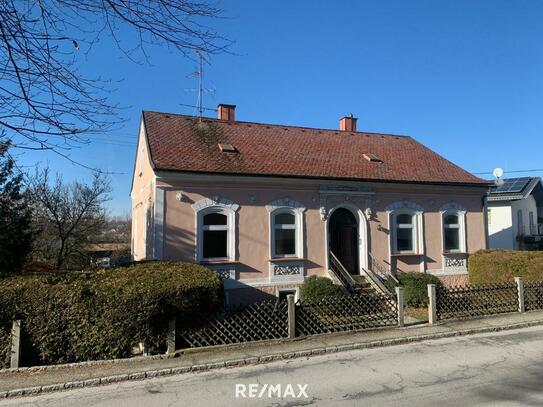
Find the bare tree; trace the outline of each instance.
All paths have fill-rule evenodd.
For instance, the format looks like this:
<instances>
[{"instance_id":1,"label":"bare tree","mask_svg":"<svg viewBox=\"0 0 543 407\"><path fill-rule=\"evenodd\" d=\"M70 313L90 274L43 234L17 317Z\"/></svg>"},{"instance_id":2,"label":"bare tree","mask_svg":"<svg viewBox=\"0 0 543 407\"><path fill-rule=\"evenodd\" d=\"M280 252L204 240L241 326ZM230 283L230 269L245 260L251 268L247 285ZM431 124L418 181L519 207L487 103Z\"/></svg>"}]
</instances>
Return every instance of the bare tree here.
<instances>
[{"instance_id":1,"label":"bare tree","mask_svg":"<svg viewBox=\"0 0 543 407\"><path fill-rule=\"evenodd\" d=\"M88 185L78 182L66 185L58 174L53 182L47 168L38 172L31 181L31 192L34 214L34 226L37 232L34 248L34 254L38 259L48 261L54 264L57 269L77 267L83 264L86 256L85 245L94 240L95 236L101 232L106 222L106 212L104 205L109 199L109 194L111 190L109 180L100 174L95 174L92 183Z\"/></svg>"},{"instance_id":2,"label":"bare tree","mask_svg":"<svg viewBox=\"0 0 543 407\"><path fill-rule=\"evenodd\" d=\"M107 130L119 122L117 106L109 101L110 82L99 77L91 78L82 74L83 58L97 41L104 37L112 39L122 54L135 61L148 59L147 48L152 45L166 45L185 55L192 55L196 52L211 54L223 51L230 43L206 26L209 19L221 17L222 11L214 4L205 1L168 0L6 0L0 3L0 127L10 130L15 147L34 149L48 149L67 157L67 150L80 143L88 143L90 134Z\"/></svg>"}]
</instances>

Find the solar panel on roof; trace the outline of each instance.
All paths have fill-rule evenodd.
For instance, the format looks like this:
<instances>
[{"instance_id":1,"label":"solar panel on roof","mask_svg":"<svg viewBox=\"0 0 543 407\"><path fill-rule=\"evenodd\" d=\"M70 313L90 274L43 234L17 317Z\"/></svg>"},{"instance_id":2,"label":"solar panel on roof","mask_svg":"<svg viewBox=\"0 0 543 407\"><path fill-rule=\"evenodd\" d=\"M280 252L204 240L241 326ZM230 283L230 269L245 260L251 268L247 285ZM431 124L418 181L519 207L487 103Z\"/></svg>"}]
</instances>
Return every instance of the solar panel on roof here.
<instances>
[{"instance_id":1,"label":"solar panel on roof","mask_svg":"<svg viewBox=\"0 0 543 407\"><path fill-rule=\"evenodd\" d=\"M522 178L517 178L505 179L503 184L492 189L492 193L520 193L527 185L531 179L530 177L520 177Z\"/></svg>"}]
</instances>

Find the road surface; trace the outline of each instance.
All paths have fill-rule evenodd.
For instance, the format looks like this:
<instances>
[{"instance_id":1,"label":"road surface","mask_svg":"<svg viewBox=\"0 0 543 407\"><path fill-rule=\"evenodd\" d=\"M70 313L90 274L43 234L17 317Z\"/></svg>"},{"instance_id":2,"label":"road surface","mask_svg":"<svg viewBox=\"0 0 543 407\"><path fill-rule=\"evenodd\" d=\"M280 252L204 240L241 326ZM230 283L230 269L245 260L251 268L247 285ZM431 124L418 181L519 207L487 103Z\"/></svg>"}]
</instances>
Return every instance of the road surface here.
<instances>
[{"instance_id":1,"label":"road surface","mask_svg":"<svg viewBox=\"0 0 543 407\"><path fill-rule=\"evenodd\" d=\"M79 407L160 406L289 406L433 406L543 406L543 326L510 331L429 341L397 346L353 351L278 362L262 365L217 370L212 372L188 374L55 393L28 398L0 400L0 406L75 406Z\"/></svg>"}]
</instances>

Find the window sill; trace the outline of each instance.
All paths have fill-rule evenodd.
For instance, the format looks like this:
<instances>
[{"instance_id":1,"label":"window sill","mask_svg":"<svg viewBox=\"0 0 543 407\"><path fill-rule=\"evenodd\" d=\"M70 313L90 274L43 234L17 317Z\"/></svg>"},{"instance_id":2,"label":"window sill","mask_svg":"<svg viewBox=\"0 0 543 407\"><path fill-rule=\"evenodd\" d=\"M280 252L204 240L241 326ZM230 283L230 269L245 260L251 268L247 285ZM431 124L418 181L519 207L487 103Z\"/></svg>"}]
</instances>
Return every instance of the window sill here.
<instances>
[{"instance_id":1,"label":"window sill","mask_svg":"<svg viewBox=\"0 0 543 407\"><path fill-rule=\"evenodd\" d=\"M451 252L444 252L441 254L446 255L468 255L468 253L467 252L459 251L461 252L455 251Z\"/></svg>"},{"instance_id":2,"label":"window sill","mask_svg":"<svg viewBox=\"0 0 543 407\"><path fill-rule=\"evenodd\" d=\"M300 261L304 261L308 260L304 258L292 257L281 257L277 258L272 258L267 261L272 262L285 262Z\"/></svg>"},{"instance_id":3,"label":"window sill","mask_svg":"<svg viewBox=\"0 0 543 407\"><path fill-rule=\"evenodd\" d=\"M391 256L394 257L414 257L423 256L423 254L421 253L392 253Z\"/></svg>"}]
</instances>

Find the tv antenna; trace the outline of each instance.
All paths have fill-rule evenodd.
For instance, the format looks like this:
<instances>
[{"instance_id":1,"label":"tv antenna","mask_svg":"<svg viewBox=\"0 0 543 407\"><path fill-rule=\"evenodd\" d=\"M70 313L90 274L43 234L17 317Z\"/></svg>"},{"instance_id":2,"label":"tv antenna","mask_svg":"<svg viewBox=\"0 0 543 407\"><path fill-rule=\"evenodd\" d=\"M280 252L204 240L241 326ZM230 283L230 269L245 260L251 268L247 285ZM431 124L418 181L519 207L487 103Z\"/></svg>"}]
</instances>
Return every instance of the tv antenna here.
<instances>
[{"instance_id":1,"label":"tv antenna","mask_svg":"<svg viewBox=\"0 0 543 407\"><path fill-rule=\"evenodd\" d=\"M197 102L195 106L189 105L185 105L188 106L196 107L200 121L203 116L204 110L217 110L204 107L203 102L203 96L205 92L214 93L216 90L209 88L203 88L204 74L204 63L209 65L209 61L206 59L201 51L196 51L198 58L198 66L196 71L192 73L191 77L197 77L198 81L198 85L197 88L193 88L185 89L185 91L197 92Z\"/></svg>"}]
</instances>

